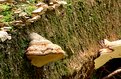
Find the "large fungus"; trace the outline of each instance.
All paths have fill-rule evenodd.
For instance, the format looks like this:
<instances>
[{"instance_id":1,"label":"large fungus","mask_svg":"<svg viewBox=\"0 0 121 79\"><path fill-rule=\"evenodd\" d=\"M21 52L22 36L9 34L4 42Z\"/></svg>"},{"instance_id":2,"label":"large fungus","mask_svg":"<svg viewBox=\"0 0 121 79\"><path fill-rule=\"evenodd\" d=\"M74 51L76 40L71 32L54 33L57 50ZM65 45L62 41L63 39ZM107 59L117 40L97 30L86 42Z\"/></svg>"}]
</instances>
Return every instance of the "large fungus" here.
<instances>
[{"instance_id":1,"label":"large fungus","mask_svg":"<svg viewBox=\"0 0 121 79\"><path fill-rule=\"evenodd\" d=\"M54 44L50 41L44 38L38 34L36 33L31 33L30 36L31 40L30 45L27 50L27 53L26 54L28 59L31 60L31 64L38 67L41 67L46 64L50 62L59 60L60 59L64 58L65 54L65 53L59 45L55 44Z\"/></svg>"},{"instance_id":2,"label":"large fungus","mask_svg":"<svg viewBox=\"0 0 121 79\"><path fill-rule=\"evenodd\" d=\"M96 59L95 60L95 69L96 69L104 65L105 63L114 58L121 58L121 40L113 41L111 42L106 39L104 39L104 46L105 44L104 48L103 48L99 50L100 54L100 56Z\"/></svg>"}]
</instances>

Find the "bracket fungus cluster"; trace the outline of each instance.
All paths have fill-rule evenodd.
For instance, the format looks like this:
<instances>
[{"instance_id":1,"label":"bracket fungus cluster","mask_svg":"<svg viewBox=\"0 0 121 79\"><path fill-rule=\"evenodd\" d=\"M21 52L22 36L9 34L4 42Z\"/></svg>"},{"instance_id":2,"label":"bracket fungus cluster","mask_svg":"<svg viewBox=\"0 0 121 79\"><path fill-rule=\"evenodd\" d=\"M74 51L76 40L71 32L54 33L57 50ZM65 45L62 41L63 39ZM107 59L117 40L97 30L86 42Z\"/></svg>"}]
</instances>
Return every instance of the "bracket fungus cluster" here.
<instances>
[{"instance_id":1,"label":"bracket fungus cluster","mask_svg":"<svg viewBox=\"0 0 121 79\"><path fill-rule=\"evenodd\" d=\"M26 53L28 59L31 60L31 64L38 67L41 67L46 64L53 61L56 61L65 57L65 53L62 49L61 47L56 44L54 44L50 41L48 40L36 33L31 33L30 36L31 41Z\"/></svg>"},{"instance_id":2,"label":"bracket fungus cluster","mask_svg":"<svg viewBox=\"0 0 121 79\"><path fill-rule=\"evenodd\" d=\"M41 15L49 11L54 10L63 5L67 4L67 2L62 0L44 0L40 2L41 1L36 1L39 2L35 5L29 3L32 1L20 0L17 1L13 0L0 0L0 28L2 25L2 27L6 26L3 24L7 24L7 26L14 26L16 28L22 28L23 26L27 26L41 18ZM24 2L26 3L18 4L16 3L20 3L18 2ZM18 5L13 5L14 3ZM6 15L3 14L6 13Z\"/></svg>"},{"instance_id":3,"label":"bracket fungus cluster","mask_svg":"<svg viewBox=\"0 0 121 79\"><path fill-rule=\"evenodd\" d=\"M48 3L40 2L37 4L36 5L38 8L31 13L34 15L38 14L37 15L39 14L40 15L44 14L47 10L53 10L58 8L59 6L67 4L67 2L66 1L58 0L50 0Z\"/></svg>"},{"instance_id":4,"label":"bracket fungus cluster","mask_svg":"<svg viewBox=\"0 0 121 79\"><path fill-rule=\"evenodd\" d=\"M100 54L100 56L96 59L95 60L95 69L96 69L104 65L105 63L114 58L121 58L121 40L111 41L113 42L111 42L106 39L104 39L103 44L102 42L103 48L99 50Z\"/></svg>"},{"instance_id":5,"label":"bracket fungus cluster","mask_svg":"<svg viewBox=\"0 0 121 79\"><path fill-rule=\"evenodd\" d=\"M10 23L11 25L16 26L24 26L32 23L36 21L42 17L39 16L47 12L48 11L54 10L61 6L62 5L68 4L66 3L68 2L61 0L50 0L48 3L44 2L40 2L35 5L37 6L33 6L37 8L38 9L33 10L31 14L32 14L31 17L26 14L28 13L22 12L21 14L21 10L18 10L14 11L15 15L17 15L15 14L19 15L20 19L18 20L16 20Z\"/></svg>"}]
</instances>

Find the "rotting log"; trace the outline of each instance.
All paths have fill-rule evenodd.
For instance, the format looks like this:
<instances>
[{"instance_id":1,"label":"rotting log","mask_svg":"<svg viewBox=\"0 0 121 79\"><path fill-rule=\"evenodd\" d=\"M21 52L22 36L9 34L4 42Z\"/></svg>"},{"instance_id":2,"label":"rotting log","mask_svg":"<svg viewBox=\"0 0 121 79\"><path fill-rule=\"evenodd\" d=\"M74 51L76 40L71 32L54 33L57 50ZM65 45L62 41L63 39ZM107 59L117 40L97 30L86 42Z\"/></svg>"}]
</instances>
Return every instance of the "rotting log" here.
<instances>
[{"instance_id":1,"label":"rotting log","mask_svg":"<svg viewBox=\"0 0 121 79\"><path fill-rule=\"evenodd\" d=\"M55 79L88 79L93 70L94 66L94 63L93 58L95 57L95 53L99 48L98 42L102 39L107 38L113 40L121 38L121 1L119 0L95 0L97 1L91 0L87 0L83 1L79 0L67 0L68 5L63 9L47 12L45 14L41 15L41 18L35 22L30 25L20 28L15 29L10 33L12 37L12 39L4 42L0 42L0 78L3 79ZM68 55L65 59L50 63L40 68L35 67L31 65L29 61L26 59L25 54L27 48L30 40L28 36L29 32L36 32L50 40L54 43L59 45L65 50Z\"/></svg>"}]
</instances>

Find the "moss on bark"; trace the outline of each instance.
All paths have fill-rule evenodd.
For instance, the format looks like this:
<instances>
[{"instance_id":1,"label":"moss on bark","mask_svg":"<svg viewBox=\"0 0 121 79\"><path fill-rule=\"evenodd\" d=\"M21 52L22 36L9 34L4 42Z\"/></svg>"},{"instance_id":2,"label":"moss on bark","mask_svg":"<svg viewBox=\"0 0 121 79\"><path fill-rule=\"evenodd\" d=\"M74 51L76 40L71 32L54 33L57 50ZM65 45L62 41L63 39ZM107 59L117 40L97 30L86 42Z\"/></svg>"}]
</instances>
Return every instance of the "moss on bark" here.
<instances>
[{"instance_id":1,"label":"moss on bark","mask_svg":"<svg viewBox=\"0 0 121 79\"><path fill-rule=\"evenodd\" d=\"M94 52L99 48L98 41L105 38L112 39L110 40L121 38L121 1L119 0L96 0L93 2L89 2L81 0L67 0L68 4L62 9L54 10L56 11L47 12L43 15L41 15L41 17L42 18L28 26L17 29L11 32L12 38L11 40L8 40L3 43L1 41L0 46L0 78L3 79L60 79L65 78L69 79L70 78L74 78L76 79L81 77L83 79L87 79L87 73L91 70L90 62L92 63L91 64L95 64L91 61L93 61L90 57L84 57L80 56L81 52L85 53L84 52L88 55L90 52ZM27 59L26 60L25 53L26 49L30 40L29 39L28 34L33 31L38 33L43 36L55 43L59 45L65 50L68 55L65 59L50 63L45 66L41 68L37 68L31 65ZM79 72L82 68L82 72L78 73ZM77 69L73 67L78 67L78 69ZM87 51L89 52L85 52L85 50ZM75 75L75 71L77 75Z\"/></svg>"}]
</instances>

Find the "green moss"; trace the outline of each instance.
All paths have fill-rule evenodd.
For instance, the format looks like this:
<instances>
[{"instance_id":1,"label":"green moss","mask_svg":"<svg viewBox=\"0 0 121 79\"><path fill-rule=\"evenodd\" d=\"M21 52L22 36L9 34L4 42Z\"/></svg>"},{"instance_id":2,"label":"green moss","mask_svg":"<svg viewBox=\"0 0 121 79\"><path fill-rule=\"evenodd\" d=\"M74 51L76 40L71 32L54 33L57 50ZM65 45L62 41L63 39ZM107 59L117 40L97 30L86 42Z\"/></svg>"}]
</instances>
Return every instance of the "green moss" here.
<instances>
[{"instance_id":1,"label":"green moss","mask_svg":"<svg viewBox=\"0 0 121 79\"><path fill-rule=\"evenodd\" d=\"M4 18L0 20L3 22L8 22L12 21L13 17L12 19L13 15L12 17L12 12L10 11L5 11L2 13L4 17L2 17Z\"/></svg>"},{"instance_id":2,"label":"green moss","mask_svg":"<svg viewBox=\"0 0 121 79\"><path fill-rule=\"evenodd\" d=\"M0 17L0 21L3 22L10 22L11 21L13 17L12 14L13 14L11 10L11 6L3 4L0 4L0 10L1 8L0 15L4 16L1 18Z\"/></svg>"},{"instance_id":3,"label":"green moss","mask_svg":"<svg viewBox=\"0 0 121 79\"><path fill-rule=\"evenodd\" d=\"M25 12L29 15L31 16L32 11L36 9L36 7L34 6L30 6L32 5L28 6L25 8Z\"/></svg>"},{"instance_id":4,"label":"green moss","mask_svg":"<svg viewBox=\"0 0 121 79\"><path fill-rule=\"evenodd\" d=\"M8 5L4 4L0 4L0 11L5 11L10 9L11 7Z\"/></svg>"},{"instance_id":5,"label":"green moss","mask_svg":"<svg viewBox=\"0 0 121 79\"><path fill-rule=\"evenodd\" d=\"M40 20L39 20L34 23L33 23L28 27L26 26L21 29L17 29L12 35L12 39L7 41L7 43L3 44L0 47L1 51L0 58L0 62L3 64L0 64L1 67L0 76L1 79L6 79L8 75L10 79L11 78L16 79L24 78L22 79L37 79L41 78L46 79L63 79L60 77L70 75L69 73L70 73L68 69L66 64L70 63L71 59L73 62L76 58L71 58L73 54L74 55L77 54L77 53L86 49L90 46L92 48L91 46L95 44L95 42L99 41L100 39L104 39L109 33L110 35L113 30L114 34L116 32L121 38L121 31L117 22L120 20L116 19L119 8L120 7L114 6L116 7L111 7L111 9L118 9L117 12L115 12L109 9L110 10L109 14L104 4L108 5L106 4L109 2L104 2L107 0L103 0L103 4L98 5L99 3L98 1L96 6L91 7L87 7L89 6L85 4L84 0L67 0L68 3L66 9L64 8L61 10L59 10L61 14L57 14L56 11L51 11L42 15ZM28 45L29 41L27 40L28 38L28 34L26 34L32 31L37 32L54 43L60 45L63 49L68 54L68 58L55 62L49 64L43 67L45 68L40 70L35 71L35 69L24 56L24 54ZM17 10L19 8L23 11L30 15L31 15L31 12L37 7L34 7L33 4L29 4L31 5L20 3L22 4L16 5ZM4 16L2 20L2 21L7 22L8 22L14 19L12 18L11 18L13 14L11 10L6 8L0 14ZM83 65L83 58L78 59L78 57L77 57L78 62ZM5 59L4 54L6 53L9 52L8 57L7 59L6 57L6 61L4 61ZM42 70L42 74L38 73L39 71L41 72ZM96 79L96 74L93 79ZM111 26L115 26L112 28L111 30ZM96 44L97 48L99 47ZM30 1L34 2L34 0ZM107 18L109 18L108 20L107 22ZM2 46L4 47L6 48L2 48ZM111 19L114 18L115 20ZM115 4L114 1L113 4ZM86 67L85 64L84 67ZM96 0L99 1L101 0ZM115 23L114 25L112 24ZM85 74L86 76L86 71Z\"/></svg>"}]
</instances>

